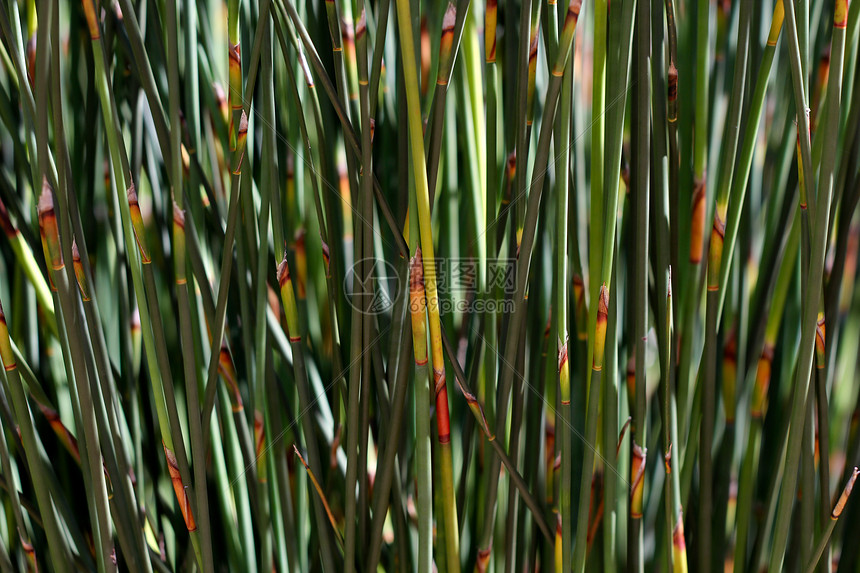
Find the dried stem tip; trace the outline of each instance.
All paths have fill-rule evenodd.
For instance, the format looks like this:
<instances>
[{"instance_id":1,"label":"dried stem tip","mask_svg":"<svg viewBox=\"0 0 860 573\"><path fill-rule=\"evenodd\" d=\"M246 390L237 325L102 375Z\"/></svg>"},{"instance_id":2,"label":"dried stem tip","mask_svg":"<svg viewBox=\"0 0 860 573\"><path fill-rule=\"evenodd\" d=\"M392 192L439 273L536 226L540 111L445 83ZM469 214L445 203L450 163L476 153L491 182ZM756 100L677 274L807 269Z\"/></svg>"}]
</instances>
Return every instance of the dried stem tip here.
<instances>
[{"instance_id":1,"label":"dried stem tip","mask_svg":"<svg viewBox=\"0 0 860 573\"><path fill-rule=\"evenodd\" d=\"M197 528L187 491L182 481L175 455L164 443L163 445L169 473L176 496L188 531L194 532Z\"/></svg>"},{"instance_id":2,"label":"dried stem tip","mask_svg":"<svg viewBox=\"0 0 860 573\"><path fill-rule=\"evenodd\" d=\"M225 338L222 343L219 355L219 363L218 370L225 382L229 391L231 399L231 404L233 412L239 412L243 411L243 401L238 386L238 380L235 367Z\"/></svg>"},{"instance_id":3,"label":"dried stem tip","mask_svg":"<svg viewBox=\"0 0 860 573\"><path fill-rule=\"evenodd\" d=\"M836 0L834 11L834 27L843 29L847 27L848 11L848 0Z\"/></svg>"},{"instance_id":4,"label":"dried stem tip","mask_svg":"<svg viewBox=\"0 0 860 573\"><path fill-rule=\"evenodd\" d=\"M701 262L703 253L704 235L704 231L706 211L706 181L704 175L701 179L697 179L694 184L692 204L691 233L689 258L691 263L696 264Z\"/></svg>"},{"instance_id":5,"label":"dried stem tip","mask_svg":"<svg viewBox=\"0 0 860 573\"><path fill-rule=\"evenodd\" d=\"M61 270L64 266L59 240L59 231L54 207L53 192L51 187L46 178L43 177L43 182L42 191L39 197L37 208L43 245L47 257L53 270Z\"/></svg>"},{"instance_id":6,"label":"dried stem tip","mask_svg":"<svg viewBox=\"0 0 860 573\"><path fill-rule=\"evenodd\" d=\"M646 463L647 451L648 450L633 442L633 454L631 462L631 480L630 503L630 516L637 519L642 517L644 481L644 472Z\"/></svg>"},{"instance_id":7,"label":"dried stem tip","mask_svg":"<svg viewBox=\"0 0 860 573\"><path fill-rule=\"evenodd\" d=\"M495 63L496 59L496 44L497 12L497 0L487 0L485 15L485 58L487 63Z\"/></svg>"},{"instance_id":8,"label":"dried stem tip","mask_svg":"<svg viewBox=\"0 0 860 573\"><path fill-rule=\"evenodd\" d=\"M90 301L91 299L89 291L89 287L83 264L80 255L76 240L73 240L71 251L72 251L73 265L74 270L81 295L83 301Z\"/></svg>"},{"instance_id":9,"label":"dried stem tip","mask_svg":"<svg viewBox=\"0 0 860 573\"><path fill-rule=\"evenodd\" d=\"M323 257L325 266L326 275L327 279L331 277L330 270L330 248L328 244L321 238L321 244Z\"/></svg>"},{"instance_id":10,"label":"dried stem tip","mask_svg":"<svg viewBox=\"0 0 860 573\"><path fill-rule=\"evenodd\" d=\"M145 236L145 229L134 184L132 182L127 191L127 197L133 230L135 238L141 258L142 264L148 264L152 261L149 254Z\"/></svg>"},{"instance_id":11,"label":"dried stem tip","mask_svg":"<svg viewBox=\"0 0 860 573\"><path fill-rule=\"evenodd\" d=\"M593 363L593 370L598 371L602 370L604 356L606 333L608 322L609 291L606 283L603 283L600 289L598 301L598 306Z\"/></svg>"},{"instance_id":12,"label":"dried stem tip","mask_svg":"<svg viewBox=\"0 0 860 573\"><path fill-rule=\"evenodd\" d=\"M826 333L825 322L825 318L823 313L819 313L816 329L816 366L820 369L825 367L825 337Z\"/></svg>"},{"instance_id":13,"label":"dried stem tip","mask_svg":"<svg viewBox=\"0 0 860 573\"><path fill-rule=\"evenodd\" d=\"M677 573L687 573L687 562L686 547L682 514L679 510L677 520L673 532L673 559L674 571Z\"/></svg>"},{"instance_id":14,"label":"dried stem tip","mask_svg":"<svg viewBox=\"0 0 860 573\"><path fill-rule=\"evenodd\" d=\"M558 368L561 396L561 403L564 405L569 405L571 400L570 393L570 378L569 371L568 348L568 340L566 339L562 344L559 340L558 359Z\"/></svg>"},{"instance_id":15,"label":"dried stem tip","mask_svg":"<svg viewBox=\"0 0 860 573\"><path fill-rule=\"evenodd\" d=\"M410 261L410 308L414 349L414 354L416 366L427 366L428 360L426 338L426 319L425 315L426 305L424 279L422 255L419 246Z\"/></svg>"},{"instance_id":16,"label":"dried stem tip","mask_svg":"<svg viewBox=\"0 0 860 573\"><path fill-rule=\"evenodd\" d=\"M254 417L255 460L256 458L257 478L259 483L267 483L267 464L266 456L267 450L265 446L265 427L263 415L260 410L255 410Z\"/></svg>"},{"instance_id":17,"label":"dried stem tip","mask_svg":"<svg viewBox=\"0 0 860 573\"><path fill-rule=\"evenodd\" d=\"M755 419L760 419L762 418L768 391L774 350L772 344L766 343L758 363L756 374L756 378L751 407L751 416Z\"/></svg>"},{"instance_id":18,"label":"dried stem tip","mask_svg":"<svg viewBox=\"0 0 860 573\"><path fill-rule=\"evenodd\" d=\"M363 41L365 35L367 30L366 11L362 8L359 18L356 24L355 35L357 41Z\"/></svg>"},{"instance_id":19,"label":"dried stem tip","mask_svg":"<svg viewBox=\"0 0 860 573\"><path fill-rule=\"evenodd\" d=\"M185 225L185 215L184 210L180 208L178 204L174 200L173 205L173 222L175 226L184 229Z\"/></svg>"},{"instance_id":20,"label":"dried stem tip","mask_svg":"<svg viewBox=\"0 0 860 573\"><path fill-rule=\"evenodd\" d=\"M860 471L857 467L855 467L832 512L831 518L835 520L839 518L846 504L854 486L856 480Z\"/></svg>"},{"instance_id":21,"label":"dried stem tip","mask_svg":"<svg viewBox=\"0 0 860 573\"><path fill-rule=\"evenodd\" d=\"M280 288L281 297L287 321L288 335L290 342L297 342L301 340L298 319L298 313L293 283L291 276L286 254L284 252L284 256L278 267L277 272L277 276Z\"/></svg>"}]
</instances>

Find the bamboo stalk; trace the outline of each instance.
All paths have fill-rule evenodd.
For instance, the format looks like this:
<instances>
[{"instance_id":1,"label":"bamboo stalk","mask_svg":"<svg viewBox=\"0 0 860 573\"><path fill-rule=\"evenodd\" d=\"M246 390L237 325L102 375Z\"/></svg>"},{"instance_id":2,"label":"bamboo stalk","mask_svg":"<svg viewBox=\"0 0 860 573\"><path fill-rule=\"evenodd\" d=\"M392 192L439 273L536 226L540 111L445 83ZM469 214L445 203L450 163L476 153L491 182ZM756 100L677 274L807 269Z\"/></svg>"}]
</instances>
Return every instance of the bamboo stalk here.
<instances>
[{"instance_id":1,"label":"bamboo stalk","mask_svg":"<svg viewBox=\"0 0 860 573\"><path fill-rule=\"evenodd\" d=\"M414 48L411 25L411 9L407 0L397 0L398 23L404 60L403 67L408 105L409 133L411 146L412 170L415 181L420 238L424 259L425 282L429 320L430 338L432 351L440 463L439 467L444 499L442 521L445 533L447 570L453 573L460 570L459 551L459 530L454 500L447 391L441 341L441 335L434 252L431 227L427 175L424 157L422 132L417 89L418 84L414 61Z\"/></svg>"},{"instance_id":2,"label":"bamboo stalk","mask_svg":"<svg viewBox=\"0 0 860 573\"><path fill-rule=\"evenodd\" d=\"M634 160L633 169L637 175L633 191L636 197L636 257L634 281L634 301L635 357L636 379L642 383L635 393L635 404L631 435L631 470L628 533L628 566L639 571L644 570L643 535L641 525L646 453L646 417L647 400L645 388L645 343L647 339L647 270L649 255L649 213L651 133L650 125L651 35L650 2L640 0L637 4L635 39L635 57L636 83L634 87L635 105L633 112Z\"/></svg>"},{"instance_id":3,"label":"bamboo stalk","mask_svg":"<svg viewBox=\"0 0 860 573\"><path fill-rule=\"evenodd\" d=\"M556 278L554 308L556 316L556 325L557 369L559 382L561 407L560 411L561 423L559 429L561 440L561 482L559 494L559 522L561 530L561 564L556 566L563 571L569 570L571 561L572 520L571 501L571 475L572 471L571 434L567 427L572 421L571 410L570 368L568 349L569 338L568 327L567 246L568 234L568 179L569 147L565 145L569 138L570 121L573 81L573 61L569 58L565 68L559 105L561 110L556 141L560 142L561 152L558 156L558 163L561 168L557 170L556 185Z\"/></svg>"}]
</instances>

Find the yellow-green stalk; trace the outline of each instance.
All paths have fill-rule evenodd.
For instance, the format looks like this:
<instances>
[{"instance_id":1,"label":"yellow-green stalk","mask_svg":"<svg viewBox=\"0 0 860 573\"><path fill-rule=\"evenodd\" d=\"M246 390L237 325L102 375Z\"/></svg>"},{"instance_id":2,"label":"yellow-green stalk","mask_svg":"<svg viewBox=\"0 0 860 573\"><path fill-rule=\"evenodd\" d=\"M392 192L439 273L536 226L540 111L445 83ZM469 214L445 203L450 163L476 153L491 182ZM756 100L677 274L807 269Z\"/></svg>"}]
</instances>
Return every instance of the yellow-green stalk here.
<instances>
[{"instance_id":1,"label":"yellow-green stalk","mask_svg":"<svg viewBox=\"0 0 860 573\"><path fill-rule=\"evenodd\" d=\"M239 24L239 0L228 0L228 23L227 27L228 37L228 65L229 81L228 100L230 109L229 132L229 138L230 152L237 149L238 126L243 108L243 93L242 70Z\"/></svg>"},{"instance_id":2,"label":"yellow-green stalk","mask_svg":"<svg viewBox=\"0 0 860 573\"><path fill-rule=\"evenodd\" d=\"M447 572L459 573L459 530L454 499L450 437L450 427L447 392L441 335L441 328L430 211L428 186L424 152L423 131L418 94L418 80L415 68L414 44L412 29L410 0L397 0L398 25L404 62L403 66L407 100L410 143L421 247L424 254L424 278L430 326L430 339L434 380L439 451L439 468L444 500L442 521L445 534Z\"/></svg>"},{"instance_id":3,"label":"yellow-green stalk","mask_svg":"<svg viewBox=\"0 0 860 573\"><path fill-rule=\"evenodd\" d=\"M238 379L234 363L227 344L226 338L224 338L220 349L218 371L226 384L231 400L231 405L233 412L239 412L243 411L243 400L238 385Z\"/></svg>"},{"instance_id":4,"label":"yellow-green stalk","mask_svg":"<svg viewBox=\"0 0 860 573\"><path fill-rule=\"evenodd\" d=\"M429 374L427 348L426 305L423 263L421 249L417 246L418 240L413 234L410 241L410 246L415 246L415 254L410 261L409 286L409 301L415 365L416 437L416 464L417 498L416 507L425 509L418 513L418 573L430 573L432 566L432 493L431 488L432 478L430 448L430 427L428 411L430 402ZM482 559L480 553L477 558L479 567ZM416 221L414 210L411 215L411 220ZM409 203L415 203L413 198Z\"/></svg>"},{"instance_id":5,"label":"yellow-green stalk","mask_svg":"<svg viewBox=\"0 0 860 573\"><path fill-rule=\"evenodd\" d=\"M644 475L647 455L647 449L640 446L633 441L630 477L631 477L629 508L631 518L636 519L641 519L643 514Z\"/></svg>"},{"instance_id":6,"label":"yellow-green stalk","mask_svg":"<svg viewBox=\"0 0 860 573\"><path fill-rule=\"evenodd\" d=\"M185 226L185 215L183 210L174 200L173 205L173 249L175 280L176 286L182 286L187 284L186 269Z\"/></svg>"},{"instance_id":7,"label":"yellow-green stalk","mask_svg":"<svg viewBox=\"0 0 860 573\"><path fill-rule=\"evenodd\" d=\"M825 318L823 312L819 312L816 328L816 337L815 341L816 353L816 367L819 371L825 368Z\"/></svg>"},{"instance_id":8,"label":"yellow-green stalk","mask_svg":"<svg viewBox=\"0 0 860 573\"><path fill-rule=\"evenodd\" d=\"M529 45L528 54L528 78L526 108L526 125L530 128L533 122L535 108L534 104L535 88L538 48L538 39L540 6L541 4L538 0L533 3L532 17L530 27Z\"/></svg>"},{"instance_id":9,"label":"yellow-green stalk","mask_svg":"<svg viewBox=\"0 0 860 573\"><path fill-rule=\"evenodd\" d=\"M0 225L10 244L18 262L35 291L37 300L47 318L48 327L56 335L56 320L52 296L49 288L40 270L29 244L25 241L20 232L13 224L5 205L0 198Z\"/></svg>"}]
</instances>

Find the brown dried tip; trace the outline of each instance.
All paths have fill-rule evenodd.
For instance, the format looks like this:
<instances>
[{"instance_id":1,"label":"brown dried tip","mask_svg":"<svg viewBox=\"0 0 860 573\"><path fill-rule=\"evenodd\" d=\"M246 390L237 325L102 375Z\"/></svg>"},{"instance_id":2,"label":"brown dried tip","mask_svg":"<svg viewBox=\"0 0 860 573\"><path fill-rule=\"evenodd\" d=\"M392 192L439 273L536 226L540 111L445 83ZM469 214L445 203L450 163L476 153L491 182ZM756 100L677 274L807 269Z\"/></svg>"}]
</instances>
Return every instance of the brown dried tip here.
<instances>
[{"instance_id":1,"label":"brown dried tip","mask_svg":"<svg viewBox=\"0 0 860 573\"><path fill-rule=\"evenodd\" d=\"M246 112L243 110L241 113L239 128L238 133L240 135L247 134L248 128L248 120Z\"/></svg>"},{"instance_id":2,"label":"brown dried tip","mask_svg":"<svg viewBox=\"0 0 860 573\"><path fill-rule=\"evenodd\" d=\"M508 174L509 179L513 179L516 173L516 166L517 160L516 155L516 151L512 151L508 156L507 160L507 164Z\"/></svg>"},{"instance_id":3,"label":"brown dried tip","mask_svg":"<svg viewBox=\"0 0 860 573\"><path fill-rule=\"evenodd\" d=\"M184 143L181 143L180 146L181 158L182 162L183 174L187 177L190 171L190 155L188 150Z\"/></svg>"},{"instance_id":4,"label":"brown dried tip","mask_svg":"<svg viewBox=\"0 0 860 573\"><path fill-rule=\"evenodd\" d=\"M228 49L228 58L229 62L233 65L241 65L241 50L240 43L233 44L231 43Z\"/></svg>"},{"instance_id":5,"label":"brown dried tip","mask_svg":"<svg viewBox=\"0 0 860 573\"><path fill-rule=\"evenodd\" d=\"M672 446L671 442L668 449L664 455L664 460L666 475L671 475L671 464L672 452L671 454Z\"/></svg>"},{"instance_id":6,"label":"brown dried tip","mask_svg":"<svg viewBox=\"0 0 860 573\"><path fill-rule=\"evenodd\" d=\"M677 520L673 532L673 544L676 551L682 551L686 552L686 548L684 532L683 520L681 512L679 511Z\"/></svg>"},{"instance_id":7,"label":"brown dried tip","mask_svg":"<svg viewBox=\"0 0 860 573\"><path fill-rule=\"evenodd\" d=\"M130 206L139 206L137 193L133 181L127 189L127 199Z\"/></svg>"},{"instance_id":8,"label":"brown dried tip","mask_svg":"<svg viewBox=\"0 0 860 573\"><path fill-rule=\"evenodd\" d=\"M671 298L672 296L672 271L671 264L668 268L667 289L667 298Z\"/></svg>"},{"instance_id":9,"label":"brown dried tip","mask_svg":"<svg viewBox=\"0 0 860 573\"><path fill-rule=\"evenodd\" d=\"M141 327L141 322L139 310L138 308L135 308L132 313L131 318L131 331L140 331Z\"/></svg>"},{"instance_id":10,"label":"brown dried tip","mask_svg":"<svg viewBox=\"0 0 860 573\"><path fill-rule=\"evenodd\" d=\"M851 475L832 512L831 517L834 520L839 518L846 504L854 486L856 480L860 471L856 466Z\"/></svg>"},{"instance_id":11,"label":"brown dried tip","mask_svg":"<svg viewBox=\"0 0 860 573\"><path fill-rule=\"evenodd\" d=\"M212 87L215 99L217 104L219 108L227 105L227 101L226 95L222 86L217 82L213 82Z\"/></svg>"},{"instance_id":12,"label":"brown dried tip","mask_svg":"<svg viewBox=\"0 0 860 573\"><path fill-rule=\"evenodd\" d=\"M626 191L629 194L631 186L630 183L630 170L629 166L626 162L623 163L621 168L620 173L621 178L624 183Z\"/></svg>"},{"instance_id":13,"label":"brown dried tip","mask_svg":"<svg viewBox=\"0 0 860 573\"><path fill-rule=\"evenodd\" d=\"M713 231L717 233L721 238L725 237L726 224L721 215L718 208L714 214Z\"/></svg>"},{"instance_id":14,"label":"brown dried tip","mask_svg":"<svg viewBox=\"0 0 860 573\"><path fill-rule=\"evenodd\" d=\"M254 417L254 430L256 463L258 472L257 479L259 483L267 483L266 460L265 437L265 427L262 413L256 409Z\"/></svg>"},{"instance_id":15,"label":"brown dried tip","mask_svg":"<svg viewBox=\"0 0 860 573\"><path fill-rule=\"evenodd\" d=\"M558 351L558 371L561 372L562 368L568 360L568 344L567 339L561 346Z\"/></svg>"},{"instance_id":16,"label":"brown dried tip","mask_svg":"<svg viewBox=\"0 0 860 573\"><path fill-rule=\"evenodd\" d=\"M367 27L366 20L366 13L363 8L356 25L355 36L358 41L363 37L366 32Z\"/></svg>"},{"instance_id":17,"label":"brown dried tip","mask_svg":"<svg viewBox=\"0 0 860 573\"><path fill-rule=\"evenodd\" d=\"M668 101L672 102L676 100L678 93L677 89L678 87L678 71L674 63L675 62L670 62L668 70Z\"/></svg>"},{"instance_id":18,"label":"brown dried tip","mask_svg":"<svg viewBox=\"0 0 860 573\"><path fill-rule=\"evenodd\" d=\"M492 550L492 545L484 549L480 549L477 554L475 568L476 572L480 573L484 573L487 571Z\"/></svg>"},{"instance_id":19,"label":"brown dried tip","mask_svg":"<svg viewBox=\"0 0 860 573\"><path fill-rule=\"evenodd\" d=\"M280 287L283 288L291 279L290 272L287 260L286 253L285 253L283 258L277 269L277 277Z\"/></svg>"},{"instance_id":20,"label":"brown dried tip","mask_svg":"<svg viewBox=\"0 0 860 573\"><path fill-rule=\"evenodd\" d=\"M46 178L43 175L43 181L42 190L38 200L37 208L38 216L41 218L53 214L54 207L52 189Z\"/></svg>"},{"instance_id":21,"label":"brown dried tip","mask_svg":"<svg viewBox=\"0 0 860 573\"><path fill-rule=\"evenodd\" d=\"M35 553L33 545L27 541L24 537L19 535L19 537L22 547L27 555L28 559L35 561Z\"/></svg>"},{"instance_id":22,"label":"brown dried tip","mask_svg":"<svg viewBox=\"0 0 860 573\"><path fill-rule=\"evenodd\" d=\"M348 22L345 18L341 18L341 29L343 40L346 45L350 45L353 44L355 39L353 27L351 26L351 22Z\"/></svg>"},{"instance_id":23,"label":"brown dried tip","mask_svg":"<svg viewBox=\"0 0 860 573\"><path fill-rule=\"evenodd\" d=\"M634 518L641 518L643 506L642 502L644 474L646 465L647 454L647 450L634 442L631 464L631 472L632 482L630 488L630 515Z\"/></svg>"},{"instance_id":24,"label":"brown dried tip","mask_svg":"<svg viewBox=\"0 0 860 573\"><path fill-rule=\"evenodd\" d=\"M180 505L180 509L184 519L187 528L190 532L195 531L197 527L188 496L180 474L177 461L174 453L163 443L163 447L168 467L169 474L172 482L175 494Z\"/></svg>"},{"instance_id":25,"label":"brown dried tip","mask_svg":"<svg viewBox=\"0 0 860 573\"><path fill-rule=\"evenodd\" d=\"M185 225L185 215L184 211L183 211L174 200L173 205L173 220L174 224L184 229Z\"/></svg>"},{"instance_id":26,"label":"brown dried tip","mask_svg":"<svg viewBox=\"0 0 860 573\"><path fill-rule=\"evenodd\" d=\"M570 0L570 1L566 15L564 25L565 27L570 26L575 26L579 16L581 9L582 0Z\"/></svg>"},{"instance_id":27,"label":"brown dried tip","mask_svg":"<svg viewBox=\"0 0 860 573\"><path fill-rule=\"evenodd\" d=\"M535 34L530 44L529 49L529 60L530 66L532 61L536 60L537 56L538 46L538 34Z\"/></svg>"},{"instance_id":28,"label":"brown dried tip","mask_svg":"<svg viewBox=\"0 0 860 573\"><path fill-rule=\"evenodd\" d=\"M330 265L330 247L325 241L321 239L322 252L327 273Z\"/></svg>"},{"instance_id":29,"label":"brown dried tip","mask_svg":"<svg viewBox=\"0 0 860 573\"><path fill-rule=\"evenodd\" d=\"M574 289L575 294L577 294L577 302L579 302L579 296L584 294L584 280L580 274L577 273L573 275L572 282Z\"/></svg>"},{"instance_id":30,"label":"brown dried tip","mask_svg":"<svg viewBox=\"0 0 860 573\"><path fill-rule=\"evenodd\" d=\"M819 352L824 352L826 336L826 332L825 319L823 313L819 313L819 317L817 322L816 331L816 346Z\"/></svg>"},{"instance_id":31,"label":"brown dried tip","mask_svg":"<svg viewBox=\"0 0 860 573\"><path fill-rule=\"evenodd\" d=\"M447 6L446 11L443 17L442 28L442 36L449 34L453 34L456 18L456 8L453 2L449 2Z\"/></svg>"},{"instance_id":32,"label":"brown dried tip","mask_svg":"<svg viewBox=\"0 0 860 573\"><path fill-rule=\"evenodd\" d=\"M81 264L81 259L78 247L75 239L73 239L72 247L71 248L73 263L77 264Z\"/></svg>"},{"instance_id":33,"label":"brown dried tip","mask_svg":"<svg viewBox=\"0 0 860 573\"><path fill-rule=\"evenodd\" d=\"M616 456L618 456L623 440L630 425L632 421L632 417L628 416L628 417L621 429L617 443L616 450Z\"/></svg>"},{"instance_id":34,"label":"brown dried tip","mask_svg":"<svg viewBox=\"0 0 860 573\"><path fill-rule=\"evenodd\" d=\"M733 327L730 331L724 346L724 360L734 363L737 363L737 336L736 331Z\"/></svg>"},{"instance_id":35,"label":"brown dried tip","mask_svg":"<svg viewBox=\"0 0 860 573\"><path fill-rule=\"evenodd\" d=\"M266 452L264 450L265 446L265 428L263 415L261 411L255 409L254 420L255 448L256 455L258 459Z\"/></svg>"},{"instance_id":36,"label":"brown dried tip","mask_svg":"<svg viewBox=\"0 0 860 573\"><path fill-rule=\"evenodd\" d=\"M424 291L424 277L422 255L420 247L416 249L415 255L412 257L410 273L410 290L415 291Z\"/></svg>"},{"instance_id":37,"label":"brown dried tip","mask_svg":"<svg viewBox=\"0 0 860 573\"><path fill-rule=\"evenodd\" d=\"M444 369L439 369L433 368L434 378L434 386L435 394L438 395L445 387L446 381L446 377Z\"/></svg>"},{"instance_id":38,"label":"brown dried tip","mask_svg":"<svg viewBox=\"0 0 860 573\"><path fill-rule=\"evenodd\" d=\"M598 321L602 316L605 321L608 315L609 293L606 283L603 283L600 289L598 305Z\"/></svg>"}]
</instances>

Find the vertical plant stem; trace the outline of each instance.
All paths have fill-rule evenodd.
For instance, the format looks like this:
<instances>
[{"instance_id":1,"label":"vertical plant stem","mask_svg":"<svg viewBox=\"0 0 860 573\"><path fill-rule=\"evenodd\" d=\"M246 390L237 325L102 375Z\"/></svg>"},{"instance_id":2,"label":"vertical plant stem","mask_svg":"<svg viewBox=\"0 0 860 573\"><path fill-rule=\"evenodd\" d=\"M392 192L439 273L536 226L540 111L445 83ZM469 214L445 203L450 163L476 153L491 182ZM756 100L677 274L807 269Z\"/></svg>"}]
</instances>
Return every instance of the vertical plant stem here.
<instances>
[{"instance_id":1,"label":"vertical plant stem","mask_svg":"<svg viewBox=\"0 0 860 573\"><path fill-rule=\"evenodd\" d=\"M557 298L553 303L556 316L558 374L561 406L561 422L557 431L561 438L561 482L559 495L562 553L561 570L567 572L570 567L572 546L571 476L572 470L571 447L571 433L568 427L572 420L571 410L570 369L568 350L569 335L568 324L568 271L567 267L568 255L568 178L569 148L566 144L569 138L573 80L573 61L570 57L565 67L559 106L561 111L557 136L561 149L558 155L556 174L556 283L555 290Z\"/></svg>"},{"instance_id":2,"label":"vertical plant stem","mask_svg":"<svg viewBox=\"0 0 860 573\"><path fill-rule=\"evenodd\" d=\"M644 570L642 519L646 446L646 404L645 347L648 325L648 279L647 274L649 251L650 135L650 118L651 24L650 1L640 0L637 4L635 39L635 64L636 78L633 123L635 185L633 189L636 199L636 254L633 309L635 314L634 319L636 388L634 413L631 431L631 443L632 453L628 537L628 567L640 571Z\"/></svg>"}]
</instances>

